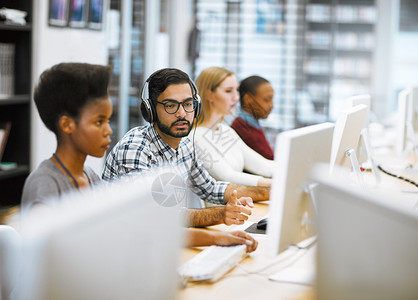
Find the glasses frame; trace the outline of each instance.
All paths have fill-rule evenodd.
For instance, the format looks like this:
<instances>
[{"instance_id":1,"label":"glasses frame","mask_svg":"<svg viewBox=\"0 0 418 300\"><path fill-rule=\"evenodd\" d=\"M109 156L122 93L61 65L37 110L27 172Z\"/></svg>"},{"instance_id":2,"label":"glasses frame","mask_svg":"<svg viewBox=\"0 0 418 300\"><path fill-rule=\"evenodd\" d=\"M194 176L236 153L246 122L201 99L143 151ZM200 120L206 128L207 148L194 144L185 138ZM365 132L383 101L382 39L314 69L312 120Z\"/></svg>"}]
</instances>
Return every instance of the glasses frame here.
<instances>
[{"instance_id":1,"label":"glasses frame","mask_svg":"<svg viewBox=\"0 0 418 300\"><path fill-rule=\"evenodd\" d=\"M197 107L198 101L197 101L194 99L188 99L182 102L170 99L166 99L161 102L156 100L155 102L164 106L164 110L169 114L176 114L180 107L180 104L183 108L185 112L190 113L195 111ZM166 106L166 104L177 104L177 107L175 111L173 112L168 112ZM189 102L190 100L193 104L193 109L190 111L186 110L185 106L185 103Z\"/></svg>"}]
</instances>

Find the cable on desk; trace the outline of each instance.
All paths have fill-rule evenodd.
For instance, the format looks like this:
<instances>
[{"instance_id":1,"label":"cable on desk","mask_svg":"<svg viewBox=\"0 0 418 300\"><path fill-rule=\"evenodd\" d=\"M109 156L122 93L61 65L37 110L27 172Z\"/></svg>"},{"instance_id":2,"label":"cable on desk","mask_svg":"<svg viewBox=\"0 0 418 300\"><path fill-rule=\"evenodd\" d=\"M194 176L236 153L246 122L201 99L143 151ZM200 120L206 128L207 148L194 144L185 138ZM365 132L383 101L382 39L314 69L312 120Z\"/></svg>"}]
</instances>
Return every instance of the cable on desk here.
<instances>
[{"instance_id":1,"label":"cable on desk","mask_svg":"<svg viewBox=\"0 0 418 300\"><path fill-rule=\"evenodd\" d=\"M418 183L410 179L404 177L400 175L394 174L389 172L384 169L379 165L377 166L379 170L388 175L394 177L411 184L418 188Z\"/></svg>"},{"instance_id":2,"label":"cable on desk","mask_svg":"<svg viewBox=\"0 0 418 300\"><path fill-rule=\"evenodd\" d=\"M279 264L284 263L283 269L284 268L289 267L291 266L304 256L309 251L299 251L302 250L308 250L317 242L316 238L313 242L308 245L304 247L302 247L298 245L290 245L289 248L295 248L298 250L287 257L284 257L284 258L260 268L259 270L253 271L248 270L240 264L235 265L248 275L257 275L265 277L270 277L271 273L264 274L262 272L274 267ZM230 275L232 276L228 276L228 278L238 276L236 275Z\"/></svg>"}]
</instances>

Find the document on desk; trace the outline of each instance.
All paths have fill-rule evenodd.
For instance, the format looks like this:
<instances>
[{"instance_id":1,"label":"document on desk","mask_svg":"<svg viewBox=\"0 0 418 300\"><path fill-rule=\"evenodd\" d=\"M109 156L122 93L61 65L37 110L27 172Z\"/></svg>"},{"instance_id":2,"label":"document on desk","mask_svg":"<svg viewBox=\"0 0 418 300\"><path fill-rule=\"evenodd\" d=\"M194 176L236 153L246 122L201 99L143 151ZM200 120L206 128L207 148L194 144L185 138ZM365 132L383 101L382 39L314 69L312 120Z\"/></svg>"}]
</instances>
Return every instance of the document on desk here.
<instances>
[{"instance_id":1,"label":"document on desk","mask_svg":"<svg viewBox=\"0 0 418 300\"><path fill-rule=\"evenodd\" d=\"M302 284L307 285L314 285L315 283L316 273L314 269L308 269L302 268L291 267L287 268L284 268L277 272L269 276L270 280L288 283Z\"/></svg>"}]
</instances>

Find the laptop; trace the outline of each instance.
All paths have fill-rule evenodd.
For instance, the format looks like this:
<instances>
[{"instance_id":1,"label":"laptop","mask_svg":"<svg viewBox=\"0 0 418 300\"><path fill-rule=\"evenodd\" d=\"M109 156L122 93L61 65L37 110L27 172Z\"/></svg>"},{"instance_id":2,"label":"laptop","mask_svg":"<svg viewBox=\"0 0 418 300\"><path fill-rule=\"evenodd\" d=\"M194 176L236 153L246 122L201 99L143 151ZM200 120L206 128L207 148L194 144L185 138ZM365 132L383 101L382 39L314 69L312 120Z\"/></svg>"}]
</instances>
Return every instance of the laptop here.
<instances>
[{"instance_id":1,"label":"laptop","mask_svg":"<svg viewBox=\"0 0 418 300\"><path fill-rule=\"evenodd\" d=\"M416 212L396 204L396 199L379 197L370 190L366 190L347 184L346 180L339 178L329 178L327 166L316 166L312 176L319 184L315 192L318 205L318 217L317 221L318 231L317 283L318 299L380 299L418 299L418 216Z\"/></svg>"}]
</instances>

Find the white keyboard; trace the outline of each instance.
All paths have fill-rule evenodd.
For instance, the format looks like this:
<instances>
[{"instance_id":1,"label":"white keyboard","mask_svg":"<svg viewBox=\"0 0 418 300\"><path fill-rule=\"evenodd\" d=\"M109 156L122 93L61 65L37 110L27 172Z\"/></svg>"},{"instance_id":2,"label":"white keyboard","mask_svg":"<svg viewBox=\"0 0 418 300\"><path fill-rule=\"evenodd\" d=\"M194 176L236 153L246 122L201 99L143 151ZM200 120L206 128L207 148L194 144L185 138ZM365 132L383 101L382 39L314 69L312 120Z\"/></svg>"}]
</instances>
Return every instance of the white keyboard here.
<instances>
[{"instance_id":1,"label":"white keyboard","mask_svg":"<svg viewBox=\"0 0 418 300\"><path fill-rule=\"evenodd\" d=\"M211 246L199 253L179 267L178 272L183 279L190 281L199 281L203 280L212 282L216 281L232 268L236 266L247 254L245 245L237 245L235 246Z\"/></svg>"}]
</instances>

